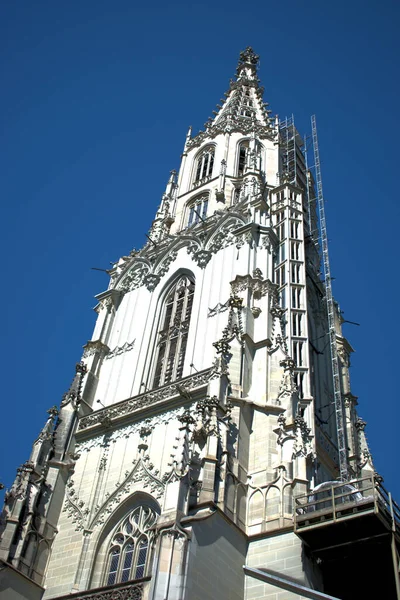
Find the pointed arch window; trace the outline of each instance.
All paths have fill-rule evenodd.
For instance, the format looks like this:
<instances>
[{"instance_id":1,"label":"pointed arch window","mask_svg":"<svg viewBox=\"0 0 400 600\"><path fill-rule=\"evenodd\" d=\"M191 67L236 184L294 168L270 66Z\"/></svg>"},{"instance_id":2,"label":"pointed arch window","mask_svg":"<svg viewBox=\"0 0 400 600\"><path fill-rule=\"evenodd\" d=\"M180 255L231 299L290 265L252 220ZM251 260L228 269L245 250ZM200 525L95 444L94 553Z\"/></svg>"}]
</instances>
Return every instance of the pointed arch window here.
<instances>
[{"instance_id":1,"label":"pointed arch window","mask_svg":"<svg viewBox=\"0 0 400 600\"><path fill-rule=\"evenodd\" d=\"M115 529L110 541L106 569L103 584L107 586L142 578L148 574L150 561L149 548L153 535L152 527L156 522L158 515L150 506L142 505L137 507L121 520Z\"/></svg>"},{"instance_id":2,"label":"pointed arch window","mask_svg":"<svg viewBox=\"0 0 400 600\"><path fill-rule=\"evenodd\" d=\"M161 316L160 328L157 334L157 343L153 383L153 389L182 378L182 376L190 321L194 294L194 283L186 276L181 276L175 284L169 291L165 300Z\"/></svg>"},{"instance_id":3,"label":"pointed arch window","mask_svg":"<svg viewBox=\"0 0 400 600\"><path fill-rule=\"evenodd\" d=\"M214 158L215 150L213 146L208 146L197 156L197 160L195 168L195 177L194 182L195 184L211 178L213 169L214 162Z\"/></svg>"},{"instance_id":4,"label":"pointed arch window","mask_svg":"<svg viewBox=\"0 0 400 600\"><path fill-rule=\"evenodd\" d=\"M256 142L256 148L251 151L250 148L250 140L247 139L242 141L239 145L238 149L237 166L237 176L242 178L245 173L246 165L250 164L251 168L256 168L262 171L263 169L263 146L258 142Z\"/></svg>"},{"instance_id":5,"label":"pointed arch window","mask_svg":"<svg viewBox=\"0 0 400 600\"><path fill-rule=\"evenodd\" d=\"M249 140L244 140L244 141L240 143L239 147L238 166L238 176L241 177L245 174L244 173L247 161L247 157L249 150Z\"/></svg>"},{"instance_id":6,"label":"pointed arch window","mask_svg":"<svg viewBox=\"0 0 400 600\"><path fill-rule=\"evenodd\" d=\"M187 226L190 227L196 225L201 219L205 219L207 214L208 204L208 193L198 197L191 201L188 205L188 221Z\"/></svg>"}]
</instances>

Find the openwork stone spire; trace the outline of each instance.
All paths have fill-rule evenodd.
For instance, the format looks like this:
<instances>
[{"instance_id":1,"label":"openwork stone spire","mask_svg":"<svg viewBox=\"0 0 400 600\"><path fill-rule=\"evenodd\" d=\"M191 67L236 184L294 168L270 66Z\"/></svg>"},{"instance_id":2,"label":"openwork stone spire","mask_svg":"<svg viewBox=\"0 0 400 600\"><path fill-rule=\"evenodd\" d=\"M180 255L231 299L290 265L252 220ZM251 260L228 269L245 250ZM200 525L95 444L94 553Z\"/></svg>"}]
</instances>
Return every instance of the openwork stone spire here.
<instances>
[{"instance_id":1,"label":"openwork stone spire","mask_svg":"<svg viewBox=\"0 0 400 600\"><path fill-rule=\"evenodd\" d=\"M222 104L217 105L217 110L213 111L214 117L210 117L204 125L205 130L186 142L186 149L200 145L208 137L214 137L221 133L229 133L235 131L239 131L246 135L253 133L259 137L272 139L276 136L275 125L269 115L271 111L267 108L268 104L263 102L263 94L264 90L257 75L259 57L251 47L247 47L240 55L236 71L235 79L231 79L229 90L225 94L225 99L221 99Z\"/></svg>"},{"instance_id":2,"label":"openwork stone spire","mask_svg":"<svg viewBox=\"0 0 400 600\"><path fill-rule=\"evenodd\" d=\"M239 79L246 70L247 69L252 71L257 69L259 61L259 55L255 54L254 50L250 47L248 47L243 51L239 54L239 60L236 72L237 79Z\"/></svg>"}]
</instances>

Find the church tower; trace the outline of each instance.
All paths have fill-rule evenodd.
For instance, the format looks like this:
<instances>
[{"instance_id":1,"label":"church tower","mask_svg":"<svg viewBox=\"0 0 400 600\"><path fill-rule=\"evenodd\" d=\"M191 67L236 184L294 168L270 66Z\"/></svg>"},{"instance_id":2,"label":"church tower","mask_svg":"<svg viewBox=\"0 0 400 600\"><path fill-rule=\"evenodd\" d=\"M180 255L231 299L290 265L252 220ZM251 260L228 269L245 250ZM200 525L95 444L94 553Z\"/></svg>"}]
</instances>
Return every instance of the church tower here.
<instances>
[{"instance_id":1,"label":"church tower","mask_svg":"<svg viewBox=\"0 0 400 600\"><path fill-rule=\"evenodd\" d=\"M7 598L39 598L167 600L237 600L324 597L323 592L346 598L358 597L333 575L348 555L355 543L360 558L359 539L387 534L381 553L393 595L399 572L394 567L400 512L377 478L349 382L350 345L343 335L339 306L329 300L321 274L321 248L318 239L318 180L308 168L303 144L292 119L281 121L271 116L257 75L258 57L250 47L240 54L236 75L213 117L199 134L186 136L179 171L171 173L144 247L121 258L111 269L109 288L96 296L98 316L92 339L87 342L70 388L59 407L53 407L26 463L19 468L14 484L6 495L1 525L0 557L9 585ZM283 592L272 572L290 585ZM303 595L300 586L313 589L316 596ZM328 339L334 346L334 357L326 349ZM336 399L336 420L331 414Z\"/></svg>"}]
</instances>

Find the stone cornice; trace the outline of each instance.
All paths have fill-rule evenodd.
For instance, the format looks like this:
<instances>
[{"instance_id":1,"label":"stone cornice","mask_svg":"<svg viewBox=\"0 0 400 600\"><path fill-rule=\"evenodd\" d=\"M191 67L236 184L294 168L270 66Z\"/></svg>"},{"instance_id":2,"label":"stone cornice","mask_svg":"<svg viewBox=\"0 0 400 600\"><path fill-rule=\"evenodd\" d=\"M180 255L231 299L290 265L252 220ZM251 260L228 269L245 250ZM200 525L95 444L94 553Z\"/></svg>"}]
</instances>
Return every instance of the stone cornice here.
<instances>
[{"instance_id":1,"label":"stone cornice","mask_svg":"<svg viewBox=\"0 0 400 600\"><path fill-rule=\"evenodd\" d=\"M224 115L212 126L204 131L200 131L197 135L188 142L187 147L188 150L199 147L205 142L225 133L229 133L238 132L244 135L249 135L253 132L255 132L257 139L267 139L272 141L276 141L276 133L270 124L265 125L260 122L255 122L247 117L239 116L229 120L228 115Z\"/></svg>"},{"instance_id":2,"label":"stone cornice","mask_svg":"<svg viewBox=\"0 0 400 600\"><path fill-rule=\"evenodd\" d=\"M175 398L183 397L186 401L191 392L198 390L206 386L210 380L220 376L213 368L210 368L175 382L162 387L128 399L95 412L87 416L81 417L79 421L77 436L81 433L89 431L97 433L100 428L110 429L122 421L128 421L135 417L138 412L150 407L157 409Z\"/></svg>"}]
</instances>

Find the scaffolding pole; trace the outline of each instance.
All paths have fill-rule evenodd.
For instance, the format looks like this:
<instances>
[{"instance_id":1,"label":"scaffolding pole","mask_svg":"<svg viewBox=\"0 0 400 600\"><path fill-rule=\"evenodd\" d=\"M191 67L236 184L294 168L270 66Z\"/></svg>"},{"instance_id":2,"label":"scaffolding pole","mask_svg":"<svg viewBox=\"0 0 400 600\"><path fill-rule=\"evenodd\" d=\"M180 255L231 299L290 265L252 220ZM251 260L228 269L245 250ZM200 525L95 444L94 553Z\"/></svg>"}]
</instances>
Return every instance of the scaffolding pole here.
<instances>
[{"instance_id":1,"label":"scaffolding pole","mask_svg":"<svg viewBox=\"0 0 400 600\"><path fill-rule=\"evenodd\" d=\"M340 479L346 482L349 478L345 424L345 419L340 380L340 376L335 325L334 304L332 292L332 281L330 267L324 203L321 172L317 133L316 118L314 114L311 118L316 180L319 219L324 273L328 322L332 367L334 399L339 459Z\"/></svg>"},{"instance_id":2,"label":"scaffolding pole","mask_svg":"<svg viewBox=\"0 0 400 600\"><path fill-rule=\"evenodd\" d=\"M303 585L299 582L287 576L265 568L260 569L244 565L243 568L245 575L249 576L276 587L286 590L295 594L300 594L302 598L307 598L313 600L340 600L337 598L312 589Z\"/></svg>"}]
</instances>

